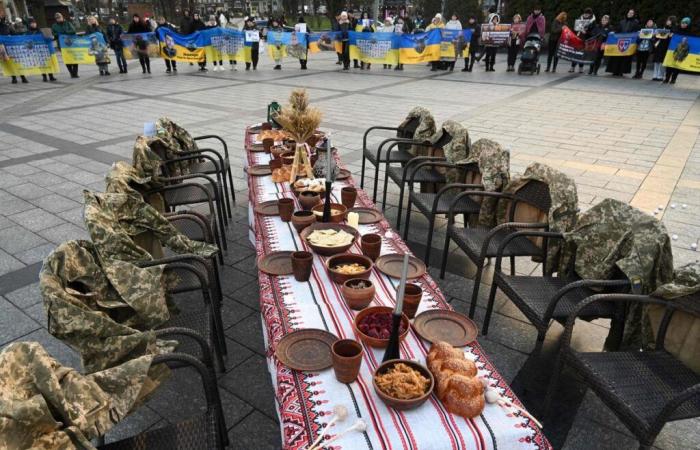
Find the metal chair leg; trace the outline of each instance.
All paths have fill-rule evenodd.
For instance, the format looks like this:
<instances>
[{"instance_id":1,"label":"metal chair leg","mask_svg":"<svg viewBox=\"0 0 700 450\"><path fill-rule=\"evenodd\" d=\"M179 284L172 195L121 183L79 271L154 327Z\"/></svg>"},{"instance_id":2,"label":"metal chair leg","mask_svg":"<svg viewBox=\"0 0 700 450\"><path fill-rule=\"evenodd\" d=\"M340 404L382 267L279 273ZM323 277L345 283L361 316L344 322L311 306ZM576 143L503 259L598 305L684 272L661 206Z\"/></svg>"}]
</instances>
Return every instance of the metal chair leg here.
<instances>
[{"instance_id":1,"label":"metal chair leg","mask_svg":"<svg viewBox=\"0 0 700 450\"><path fill-rule=\"evenodd\" d=\"M442 257L440 274L440 278L444 280L448 256L450 239L449 232L449 226L448 224L448 229L446 232L445 243Z\"/></svg>"},{"instance_id":2,"label":"metal chair leg","mask_svg":"<svg viewBox=\"0 0 700 450\"><path fill-rule=\"evenodd\" d=\"M398 203L397 222L396 220L397 231L400 231L401 220L403 203L403 197L405 190L405 183L403 179L402 180L402 184L401 182L400 189Z\"/></svg>"},{"instance_id":3,"label":"metal chair leg","mask_svg":"<svg viewBox=\"0 0 700 450\"><path fill-rule=\"evenodd\" d=\"M511 276L515 276L515 258L516 257L512 256L510 258Z\"/></svg>"},{"instance_id":4,"label":"metal chair leg","mask_svg":"<svg viewBox=\"0 0 700 450\"><path fill-rule=\"evenodd\" d=\"M230 188L231 200L232 205L235 207L235 191L231 168L229 166L228 175Z\"/></svg>"},{"instance_id":5,"label":"metal chair leg","mask_svg":"<svg viewBox=\"0 0 700 450\"><path fill-rule=\"evenodd\" d=\"M376 166L375 167L375 171L373 179L374 179L373 194L373 201L376 206L377 200L378 189L379 181L379 176L380 164L382 164L378 161Z\"/></svg>"},{"instance_id":6,"label":"metal chair leg","mask_svg":"<svg viewBox=\"0 0 700 450\"><path fill-rule=\"evenodd\" d=\"M410 191L409 193L408 204L406 213L406 217L404 226L404 230L403 237L404 241L407 241L408 237L408 233L410 225L411 211L411 207L412 203L411 200Z\"/></svg>"},{"instance_id":7,"label":"metal chair leg","mask_svg":"<svg viewBox=\"0 0 700 450\"><path fill-rule=\"evenodd\" d=\"M495 299L497 288L495 281L491 285L489 296L484 322L482 328L482 335L486 336L487 335L494 304L495 303ZM473 317L470 311L470 317L474 318Z\"/></svg>"},{"instance_id":8,"label":"metal chair leg","mask_svg":"<svg viewBox=\"0 0 700 450\"><path fill-rule=\"evenodd\" d=\"M473 319L475 314L476 305L477 305L479 289L480 285L480 280L482 275L484 260L479 260L481 261L476 261L477 265L477 271L475 276L472 296L469 313L469 317Z\"/></svg>"},{"instance_id":9,"label":"metal chair leg","mask_svg":"<svg viewBox=\"0 0 700 450\"><path fill-rule=\"evenodd\" d=\"M382 204L382 212L383 214L386 208L386 203L388 187L388 181L389 177L388 175L388 171L389 170L385 170L384 182L383 183ZM388 163L387 165L387 169L388 169Z\"/></svg>"},{"instance_id":10,"label":"metal chair leg","mask_svg":"<svg viewBox=\"0 0 700 450\"><path fill-rule=\"evenodd\" d=\"M361 163L361 173L360 184L360 188L364 188L365 173L366 165L366 158L363 150L363 153Z\"/></svg>"},{"instance_id":11,"label":"metal chair leg","mask_svg":"<svg viewBox=\"0 0 700 450\"><path fill-rule=\"evenodd\" d=\"M436 214L432 214L429 218L429 227L426 245L426 251L424 261L426 267L429 267L430 254L432 249L432 239L433 237Z\"/></svg>"}]
</instances>

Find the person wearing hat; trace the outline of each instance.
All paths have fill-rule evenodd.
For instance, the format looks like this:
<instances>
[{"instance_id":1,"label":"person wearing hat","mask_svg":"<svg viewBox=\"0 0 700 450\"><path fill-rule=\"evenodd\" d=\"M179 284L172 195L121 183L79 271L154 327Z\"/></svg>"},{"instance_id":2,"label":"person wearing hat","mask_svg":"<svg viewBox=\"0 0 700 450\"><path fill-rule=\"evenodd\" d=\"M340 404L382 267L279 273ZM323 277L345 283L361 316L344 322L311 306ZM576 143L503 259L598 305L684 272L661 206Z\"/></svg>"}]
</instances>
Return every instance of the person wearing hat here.
<instances>
[{"instance_id":1,"label":"person wearing hat","mask_svg":"<svg viewBox=\"0 0 700 450\"><path fill-rule=\"evenodd\" d=\"M690 29L691 21L690 17L686 17L681 20L679 27L671 35L689 36L687 37L694 36ZM681 69L674 67L668 66L666 69L665 77L663 83L675 84Z\"/></svg>"},{"instance_id":2,"label":"person wearing hat","mask_svg":"<svg viewBox=\"0 0 700 450\"><path fill-rule=\"evenodd\" d=\"M498 48L498 46L494 44L488 44L484 45L486 72L492 72L496 70L494 68L496 55ZM500 24L500 16L496 13L490 13L488 17L488 24L493 26Z\"/></svg>"},{"instance_id":3,"label":"person wearing hat","mask_svg":"<svg viewBox=\"0 0 700 450\"><path fill-rule=\"evenodd\" d=\"M59 35L76 35L76 31L72 23L65 20L62 14L57 12L54 16L55 22L51 27L53 36L57 43L57 49L61 51L60 44ZM66 67L70 74L71 78L79 78L78 71L78 64L66 64Z\"/></svg>"},{"instance_id":4,"label":"person wearing hat","mask_svg":"<svg viewBox=\"0 0 700 450\"><path fill-rule=\"evenodd\" d=\"M148 54L148 42L139 36L135 40L135 46L138 56L140 65L141 65L143 74L151 74L150 65L150 58ZM138 14L134 14L132 18L132 22L130 23L127 31L129 34L136 33L147 33L151 31L150 28L146 22L142 20Z\"/></svg>"},{"instance_id":5,"label":"person wearing hat","mask_svg":"<svg viewBox=\"0 0 700 450\"><path fill-rule=\"evenodd\" d=\"M620 77L631 72L632 62L632 56L614 56L608 57L608 63L606 68L606 72L611 73L616 77ZM634 9L630 9L624 19L620 21L615 31L617 33L633 33L639 31L641 27L639 21L636 17L636 13Z\"/></svg>"},{"instance_id":6,"label":"person wearing hat","mask_svg":"<svg viewBox=\"0 0 700 450\"><path fill-rule=\"evenodd\" d=\"M127 63L124 57L123 48L123 42L121 37L124 31L121 25L116 22L115 18L111 17L108 22L108 25L106 29L106 37L110 47L113 49L119 70L119 73L128 73L127 67Z\"/></svg>"},{"instance_id":7,"label":"person wearing hat","mask_svg":"<svg viewBox=\"0 0 700 450\"><path fill-rule=\"evenodd\" d=\"M29 25L25 34L28 35L42 35L42 33L38 26L37 22L33 17L28 20ZM43 82L56 81L56 79L52 73L42 73Z\"/></svg>"}]
</instances>

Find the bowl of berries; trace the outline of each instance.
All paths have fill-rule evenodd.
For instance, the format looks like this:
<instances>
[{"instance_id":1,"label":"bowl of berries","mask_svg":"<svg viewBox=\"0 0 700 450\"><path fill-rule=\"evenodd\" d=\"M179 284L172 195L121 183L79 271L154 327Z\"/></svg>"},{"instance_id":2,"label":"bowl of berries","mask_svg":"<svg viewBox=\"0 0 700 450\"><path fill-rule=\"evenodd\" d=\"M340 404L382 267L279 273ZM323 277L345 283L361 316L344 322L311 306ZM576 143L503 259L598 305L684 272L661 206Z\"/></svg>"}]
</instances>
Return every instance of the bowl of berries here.
<instances>
[{"instance_id":1,"label":"bowl of berries","mask_svg":"<svg viewBox=\"0 0 700 450\"><path fill-rule=\"evenodd\" d=\"M366 308L359 312L356 316L353 323L353 329L362 342L372 347L379 348L383 348L387 347L391 333L393 308L386 306L375 306ZM410 325L409 320L406 315L402 313L399 331L399 343L403 340L408 333Z\"/></svg>"}]
</instances>

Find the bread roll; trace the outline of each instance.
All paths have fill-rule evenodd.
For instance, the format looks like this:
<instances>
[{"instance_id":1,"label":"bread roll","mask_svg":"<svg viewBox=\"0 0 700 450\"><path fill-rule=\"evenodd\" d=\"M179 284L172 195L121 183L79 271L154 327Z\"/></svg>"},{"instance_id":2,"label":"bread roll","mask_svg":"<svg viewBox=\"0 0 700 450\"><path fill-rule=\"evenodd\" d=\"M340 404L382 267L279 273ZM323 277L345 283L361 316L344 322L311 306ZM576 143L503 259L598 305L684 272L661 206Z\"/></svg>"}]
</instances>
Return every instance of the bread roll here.
<instances>
[{"instance_id":1,"label":"bread roll","mask_svg":"<svg viewBox=\"0 0 700 450\"><path fill-rule=\"evenodd\" d=\"M482 412L485 404L484 395L484 387L480 380L476 377L477 373L476 365L465 357L462 351L454 348L446 342L437 342L432 345L427 357L427 364L436 381L436 394L449 412L468 418L476 417Z\"/></svg>"}]
</instances>

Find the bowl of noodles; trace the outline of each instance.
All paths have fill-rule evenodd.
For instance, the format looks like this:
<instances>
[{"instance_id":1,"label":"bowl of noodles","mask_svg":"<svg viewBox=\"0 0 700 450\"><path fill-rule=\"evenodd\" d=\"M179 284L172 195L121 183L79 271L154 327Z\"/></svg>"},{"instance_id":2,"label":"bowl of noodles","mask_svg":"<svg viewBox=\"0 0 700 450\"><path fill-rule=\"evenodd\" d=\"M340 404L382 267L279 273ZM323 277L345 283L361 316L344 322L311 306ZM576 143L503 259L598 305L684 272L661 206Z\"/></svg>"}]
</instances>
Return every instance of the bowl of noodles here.
<instances>
[{"instance_id":1,"label":"bowl of noodles","mask_svg":"<svg viewBox=\"0 0 700 450\"><path fill-rule=\"evenodd\" d=\"M300 236L316 254L326 256L330 256L345 252L356 242L359 237L358 231L352 227L346 225L334 223L315 223L303 229Z\"/></svg>"},{"instance_id":2,"label":"bowl of noodles","mask_svg":"<svg viewBox=\"0 0 700 450\"><path fill-rule=\"evenodd\" d=\"M386 405L397 410L406 410L418 407L424 403L430 396L434 388L435 380L430 371L424 366L414 361L401 359L394 359L383 363L374 371L373 384L376 393Z\"/></svg>"}]
</instances>

